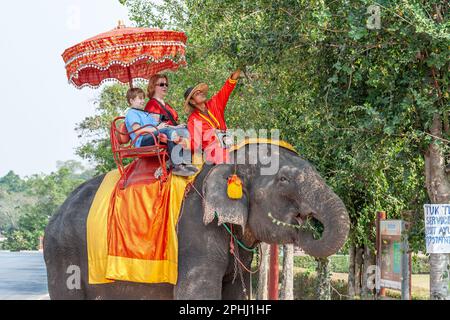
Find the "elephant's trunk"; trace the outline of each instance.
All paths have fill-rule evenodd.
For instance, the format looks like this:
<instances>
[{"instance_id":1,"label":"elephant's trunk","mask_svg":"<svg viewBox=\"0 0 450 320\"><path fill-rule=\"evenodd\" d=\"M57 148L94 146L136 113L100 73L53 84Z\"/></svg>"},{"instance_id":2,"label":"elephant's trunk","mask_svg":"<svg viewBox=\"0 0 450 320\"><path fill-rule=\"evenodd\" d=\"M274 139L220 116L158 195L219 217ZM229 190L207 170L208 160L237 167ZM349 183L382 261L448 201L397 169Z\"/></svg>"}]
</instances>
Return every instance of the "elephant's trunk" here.
<instances>
[{"instance_id":1,"label":"elephant's trunk","mask_svg":"<svg viewBox=\"0 0 450 320\"><path fill-rule=\"evenodd\" d=\"M320 186L306 195L306 199L311 198L308 202L315 205L310 205L312 212L306 214L316 219L323 225L323 231L320 239L314 239L312 232L308 230L301 230L299 236L297 244L309 255L320 258L329 256L337 252L344 244L347 238L350 226L349 216L343 203L337 195L323 182Z\"/></svg>"}]
</instances>

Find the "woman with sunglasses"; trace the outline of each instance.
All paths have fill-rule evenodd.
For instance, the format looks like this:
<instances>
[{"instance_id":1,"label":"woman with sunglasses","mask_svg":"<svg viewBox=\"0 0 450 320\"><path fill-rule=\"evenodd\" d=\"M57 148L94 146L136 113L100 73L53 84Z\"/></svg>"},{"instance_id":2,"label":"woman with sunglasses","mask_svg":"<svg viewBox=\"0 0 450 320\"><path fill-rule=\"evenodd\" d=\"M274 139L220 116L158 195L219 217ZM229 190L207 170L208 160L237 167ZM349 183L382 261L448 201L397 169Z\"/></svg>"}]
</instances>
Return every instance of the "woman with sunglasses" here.
<instances>
[{"instance_id":1,"label":"woman with sunglasses","mask_svg":"<svg viewBox=\"0 0 450 320\"><path fill-rule=\"evenodd\" d=\"M150 79L148 85L147 92L149 100L144 110L159 116L159 120L165 124L173 126L177 126L178 116L177 112L167 103L165 103L164 99L168 92L169 83L167 75L161 74L154 74Z\"/></svg>"},{"instance_id":2,"label":"woman with sunglasses","mask_svg":"<svg viewBox=\"0 0 450 320\"><path fill-rule=\"evenodd\" d=\"M180 148L174 148L174 154L171 155L171 159L174 163L183 169L194 173L199 170L191 164L191 154L190 150L186 150L190 147L190 141L189 132L186 127L187 126L178 123L178 113L164 100L168 92L169 83L167 75L161 74L154 74L149 80L147 89L148 97L150 98L144 110L151 114L160 125L158 126L161 133L166 134L169 140L179 144Z\"/></svg>"}]
</instances>

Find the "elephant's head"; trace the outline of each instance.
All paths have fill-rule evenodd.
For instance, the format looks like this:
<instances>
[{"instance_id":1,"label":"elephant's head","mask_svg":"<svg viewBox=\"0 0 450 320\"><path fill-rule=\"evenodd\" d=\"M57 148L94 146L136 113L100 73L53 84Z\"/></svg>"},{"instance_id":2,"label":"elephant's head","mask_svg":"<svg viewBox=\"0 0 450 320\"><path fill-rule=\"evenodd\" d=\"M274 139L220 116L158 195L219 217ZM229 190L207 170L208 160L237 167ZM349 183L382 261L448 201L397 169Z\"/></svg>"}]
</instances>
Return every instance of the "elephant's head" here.
<instances>
[{"instance_id":1,"label":"elephant's head","mask_svg":"<svg viewBox=\"0 0 450 320\"><path fill-rule=\"evenodd\" d=\"M245 164L232 165L228 164L223 164L215 166L206 177L203 185L204 201L204 222L209 223L213 220L217 211L219 223L231 223L240 225L244 228L249 228L255 239L268 243L276 243L280 244L293 243L299 246L307 253L315 257L325 257L335 253L340 249L346 240L349 230L349 219L345 206L339 197L330 189L312 166L306 161L290 150L269 145L271 156L278 155L279 163L276 172L268 175L261 174L262 163L258 161L254 164L248 164L249 152L248 147L239 149L236 155L238 159L247 158ZM244 195L242 199L236 200L229 199L226 193L227 179L235 170L243 182ZM314 228L306 228L312 221L321 225L322 232L319 236L313 234Z\"/></svg>"}]
</instances>

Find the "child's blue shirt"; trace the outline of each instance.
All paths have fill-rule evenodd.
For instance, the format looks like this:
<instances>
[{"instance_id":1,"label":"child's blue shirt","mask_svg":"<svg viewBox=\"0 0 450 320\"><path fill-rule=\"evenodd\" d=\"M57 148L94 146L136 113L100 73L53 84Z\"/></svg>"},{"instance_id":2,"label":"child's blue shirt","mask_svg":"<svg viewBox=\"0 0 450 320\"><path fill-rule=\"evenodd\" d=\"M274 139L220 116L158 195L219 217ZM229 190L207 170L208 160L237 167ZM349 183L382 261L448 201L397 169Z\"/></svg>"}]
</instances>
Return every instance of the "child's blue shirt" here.
<instances>
[{"instance_id":1,"label":"child's blue shirt","mask_svg":"<svg viewBox=\"0 0 450 320\"><path fill-rule=\"evenodd\" d=\"M133 131L132 125L137 124L141 127L149 124L156 127L160 123L155 119L154 115L143 110L138 109L134 108L130 108L127 113L125 118L125 122L128 132ZM135 147L140 147L142 140L144 136L142 135L135 141ZM133 141L137 135L135 133L131 133L130 136ZM152 128L150 125L148 128Z\"/></svg>"}]
</instances>

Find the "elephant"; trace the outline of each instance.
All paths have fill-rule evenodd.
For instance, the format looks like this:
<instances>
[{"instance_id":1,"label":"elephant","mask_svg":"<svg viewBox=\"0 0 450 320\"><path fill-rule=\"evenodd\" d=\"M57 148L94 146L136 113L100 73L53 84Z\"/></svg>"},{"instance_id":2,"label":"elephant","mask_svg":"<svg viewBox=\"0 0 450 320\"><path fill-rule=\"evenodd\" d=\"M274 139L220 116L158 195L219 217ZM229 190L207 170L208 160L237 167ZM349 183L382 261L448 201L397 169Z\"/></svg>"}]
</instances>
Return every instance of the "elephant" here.
<instances>
[{"instance_id":1,"label":"elephant","mask_svg":"<svg viewBox=\"0 0 450 320\"><path fill-rule=\"evenodd\" d=\"M246 159L243 164L204 164L194 181L193 186L186 191L177 225L178 239L178 280L176 285L165 283L150 284L120 281L104 284L89 284L86 236L86 221L91 204L104 176L98 176L86 182L73 191L50 220L44 235L44 257L47 269L49 294L51 299L184 299L216 299L239 300L247 298L245 291L249 291L250 281L249 273L244 270L241 279L235 279L235 258L230 252L230 234L224 226L231 226L235 236L244 246L252 248L262 242L273 244L294 244L313 257L326 257L337 252L346 241L350 226L349 216L343 202L331 189L311 164L296 153L286 148L265 144L269 154L278 156L278 169L269 174L262 174L265 164L259 159L253 162L249 161L252 152L249 144L233 152L236 159ZM234 172L242 179L243 195L241 199L230 199L227 195L227 178ZM69 275L67 270L70 265L79 266L80 284L78 288L69 288L66 284ZM236 255L246 268L250 269L254 252L235 246ZM322 234L316 238L310 229L301 227L312 218L322 226Z\"/></svg>"}]
</instances>

